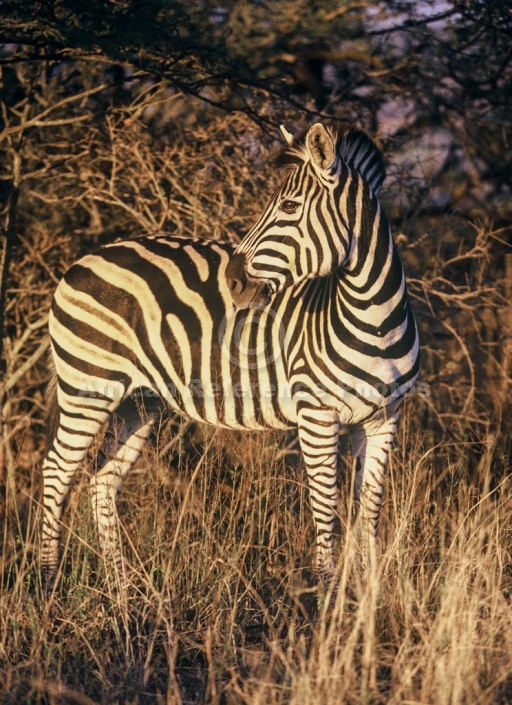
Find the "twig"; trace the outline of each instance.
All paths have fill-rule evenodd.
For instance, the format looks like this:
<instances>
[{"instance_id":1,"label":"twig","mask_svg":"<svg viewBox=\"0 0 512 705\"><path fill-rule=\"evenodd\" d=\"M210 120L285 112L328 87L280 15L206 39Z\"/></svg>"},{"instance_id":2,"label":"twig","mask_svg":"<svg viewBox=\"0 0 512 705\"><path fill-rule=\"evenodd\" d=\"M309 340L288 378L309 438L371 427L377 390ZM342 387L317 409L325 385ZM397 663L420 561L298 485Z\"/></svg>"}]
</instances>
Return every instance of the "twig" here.
<instances>
[{"instance_id":1,"label":"twig","mask_svg":"<svg viewBox=\"0 0 512 705\"><path fill-rule=\"evenodd\" d=\"M50 343L50 339L47 335L40 343L37 348L15 372L7 378L4 384L4 391L6 392L10 391L21 378L30 370L46 351L49 347Z\"/></svg>"}]
</instances>

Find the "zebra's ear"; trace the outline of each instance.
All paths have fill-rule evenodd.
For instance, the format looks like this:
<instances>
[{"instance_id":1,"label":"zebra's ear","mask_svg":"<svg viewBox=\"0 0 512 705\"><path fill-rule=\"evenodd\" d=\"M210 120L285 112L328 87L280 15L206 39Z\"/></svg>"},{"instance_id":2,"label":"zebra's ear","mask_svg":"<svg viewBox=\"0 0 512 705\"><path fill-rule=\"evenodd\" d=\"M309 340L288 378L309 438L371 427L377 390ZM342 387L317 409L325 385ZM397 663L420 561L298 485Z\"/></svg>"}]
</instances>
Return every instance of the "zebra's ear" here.
<instances>
[{"instance_id":1,"label":"zebra's ear","mask_svg":"<svg viewBox=\"0 0 512 705\"><path fill-rule=\"evenodd\" d=\"M293 146L294 140L294 138L292 134L288 131L284 125L280 125L280 129L285 140L288 146Z\"/></svg>"},{"instance_id":2,"label":"zebra's ear","mask_svg":"<svg viewBox=\"0 0 512 705\"><path fill-rule=\"evenodd\" d=\"M312 162L317 169L326 170L331 167L336 159L336 148L332 137L322 124L318 123L312 126L308 131L306 137L306 146Z\"/></svg>"}]
</instances>

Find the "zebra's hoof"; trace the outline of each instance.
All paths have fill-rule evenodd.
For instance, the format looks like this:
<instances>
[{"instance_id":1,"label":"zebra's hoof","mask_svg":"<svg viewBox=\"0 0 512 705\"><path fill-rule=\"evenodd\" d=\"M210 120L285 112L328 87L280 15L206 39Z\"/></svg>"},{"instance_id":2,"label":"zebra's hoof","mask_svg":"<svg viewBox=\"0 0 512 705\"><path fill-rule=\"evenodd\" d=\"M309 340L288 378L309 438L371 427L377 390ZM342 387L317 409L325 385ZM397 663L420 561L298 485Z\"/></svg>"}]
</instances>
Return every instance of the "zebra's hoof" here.
<instances>
[{"instance_id":1,"label":"zebra's hoof","mask_svg":"<svg viewBox=\"0 0 512 705\"><path fill-rule=\"evenodd\" d=\"M338 591L338 581L331 575L329 576L322 576L319 582L317 599L317 603L319 614L324 609L326 605L329 610L333 608L336 602Z\"/></svg>"},{"instance_id":2,"label":"zebra's hoof","mask_svg":"<svg viewBox=\"0 0 512 705\"><path fill-rule=\"evenodd\" d=\"M51 594L56 589L58 581L57 578L57 571L52 569L42 569L42 587L43 593L45 597Z\"/></svg>"}]
</instances>

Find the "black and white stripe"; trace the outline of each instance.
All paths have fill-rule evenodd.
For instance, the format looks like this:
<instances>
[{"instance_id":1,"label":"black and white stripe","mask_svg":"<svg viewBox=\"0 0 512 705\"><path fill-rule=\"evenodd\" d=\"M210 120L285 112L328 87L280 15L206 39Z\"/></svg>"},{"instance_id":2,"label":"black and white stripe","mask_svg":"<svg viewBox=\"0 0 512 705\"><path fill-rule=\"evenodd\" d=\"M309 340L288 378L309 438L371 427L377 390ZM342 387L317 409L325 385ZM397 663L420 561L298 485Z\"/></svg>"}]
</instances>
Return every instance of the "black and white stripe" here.
<instances>
[{"instance_id":1,"label":"black and white stripe","mask_svg":"<svg viewBox=\"0 0 512 705\"><path fill-rule=\"evenodd\" d=\"M347 130L339 135L317 123L285 155L283 161L289 174L274 194L256 225L237 248L230 244L161 234L117 242L88 255L71 267L57 288L49 320L56 375L57 425L44 466L44 512L42 564L47 583L52 585L58 566L59 527L63 501L80 462L105 422L109 424L90 489L103 548L121 558L117 550L115 496L122 479L137 459L162 406L179 410L194 419L229 428L261 430L297 426L310 484L311 503L317 530L317 568L326 579L333 574L332 532L337 502L336 477L338 435L341 427L350 429L356 466L356 496L367 545L372 553L379 512L386 459L396 428L399 404L416 379L419 365L418 337L407 299L402 267L376 196L385 174L380 153L363 133Z\"/></svg>"}]
</instances>

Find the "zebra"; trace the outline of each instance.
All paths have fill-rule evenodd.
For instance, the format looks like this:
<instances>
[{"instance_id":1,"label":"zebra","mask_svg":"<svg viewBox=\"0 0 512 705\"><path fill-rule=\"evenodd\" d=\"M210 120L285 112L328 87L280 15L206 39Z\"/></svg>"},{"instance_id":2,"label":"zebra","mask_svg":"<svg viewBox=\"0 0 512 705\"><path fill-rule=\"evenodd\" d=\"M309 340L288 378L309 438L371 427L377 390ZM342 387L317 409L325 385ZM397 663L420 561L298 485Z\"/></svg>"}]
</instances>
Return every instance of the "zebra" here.
<instances>
[{"instance_id":1,"label":"zebra","mask_svg":"<svg viewBox=\"0 0 512 705\"><path fill-rule=\"evenodd\" d=\"M336 583L333 535L338 500L337 477L338 436L341 430L349 433L354 461L355 495L365 566L375 560L375 544L387 458L396 431L401 401L414 384L419 371L419 343L416 325L407 297L404 272L388 224L377 198L385 173L382 155L368 135L358 129L316 123L296 140L283 128L288 144L278 162L287 172L256 224L238 244L163 233L147 234L105 245L72 265L57 287L48 317L54 372L49 404L49 447L42 469L44 479L41 566L46 589L55 585L59 564L59 538L63 503L79 466L100 430L107 427L90 482L90 495L101 547L122 566L115 499L123 479L138 458L163 407L170 408L192 419L225 428L255 430L296 428L308 479L311 510L316 530L316 569L320 586Z\"/></svg>"}]
</instances>

